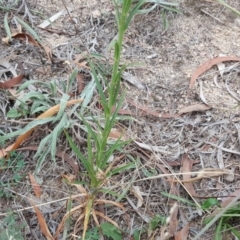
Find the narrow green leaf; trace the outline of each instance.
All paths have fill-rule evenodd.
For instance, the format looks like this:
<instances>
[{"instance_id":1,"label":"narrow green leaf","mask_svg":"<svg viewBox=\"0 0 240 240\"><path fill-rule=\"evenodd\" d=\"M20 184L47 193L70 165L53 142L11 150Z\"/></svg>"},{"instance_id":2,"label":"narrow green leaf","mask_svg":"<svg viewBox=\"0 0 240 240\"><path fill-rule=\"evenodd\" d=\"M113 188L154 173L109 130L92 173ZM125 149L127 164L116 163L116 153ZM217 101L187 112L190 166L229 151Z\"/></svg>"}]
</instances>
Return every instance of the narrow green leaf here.
<instances>
[{"instance_id":1,"label":"narrow green leaf","mask_svg":"<svg viewBox=\"0 0 240 240\"><path fill-rule=\"evenodd\" d=\"M96 173L94 170L94 166L89 163L88 158L87 160L79 150L75 144L72 140L68 133L65 131L64 131L70 145L70 146L79 159L82 163L84 167L88 173L92 183L96 183L97 182Z\"/></svg>"},{"instance_id":2,"label":"narrow green leaf","mask_svg":"<svg viewBox=\"0 0 240 240\"><path fill-rule=\"evenodd\" d=\"M23 90L27 88L27 87L36 83L36 84L43 85L48 88L50 89L49 83L44 82L36 80L29 80L27 81L22 84L21 85L17 91L17 93L19 93Z\"/></svg>"},{"instance_id":3,"label":"narrow green leaf","mask_svg":"<svg viewBox=\"0 0 240 240\"><path fill-rule=\"evenodd\" d=\"M222 226L223 228L222 223L222 219L221 217L220 221L219 221L217 226L215 230L214 240L222 240Z\"/></svg>"},{"instance_id":4,"label":"narrow green leaf","mask_svg":"<svg viewBox=\"0 0 240 240\"><path fill-rule=\"evenodd\" d=\"M230 229L233 234L239 239L240 239L240 233L237 229L233 227L233 228Z\"/></svg>"},{"instance_id":5,"label":"narrow green leaf","mask_svg":"<svg viewBox=\"0 0 240 240\"><path fill-rule=\"evenodd\" d=\"M169 11L178 13L182 13L180 10L173 7L169 7L165 5L161 5L161 7Z\"/></svg>"},{"instance_id":6,"label":"narrow green leaf","mask_svg":"<svg viewBox=\"0 0 240 240\"><path fill-rule=\"evenodd\" d=\"M66 91L65 93L67 94L72 91L73 83L76 82L76 77L78 73L78 71L79 70L75 69L74 70L70 76L67 82L67 86Z\"/></svg>"},{"instance_id":7,"label":"narrow green leaf","mask_svg":"<svg viewBox=\"0 0 240 240\"><path fill-rule=\"evenodd\" d=\"M37 34L29 25L19 18L15 16L15 17L21 25L25 28L26 28L26 29L37 41L41 42L40 39Z\"/></svg>"},{"instance_id":8,"label":"narrow green leaf","mask_svg":"<svg viewBox=\"0 0 240 240\"><path fill-rule=\"evenodd\" d=\"M48 101L49 98L47 94L43 94L38 92L28 92L30 93L26 93L21 99L20 98L21 102L26 103L27 101L31 101L35 99L38 99L44 101Z\"/></svg>"},{"instance_id":9,"label":"narrow green leaf","mask_svg":"<svg viewBox=\"0 0 240 240\"><path fill-rule=\"evenodd\" d=\"M94 66L94 65L90 59L88 60L92 71L93 77L93 78L96 83L97 88L100 95L100 98L103 105L104 106L106 107L107 105L106 97L105 96L101 85L99 80L97 76L96 69L95 71L96 66Z\"/></svg>"},{"instance_id":10,"label":"narrow green leaf","mask_svg":"<svg viewBox=\"0 0 240 240\"><path fill-rule=\"evenodd\" d=\"M135 167L137 166L133 163L129 163L127 164L126 164L120 167L118 167L110 171L109 175L111 176L122 172L128 170L137 168Z\"/></svg>"},{"instance_id":11,"label":"narrow green leaf","mask_svg":"<svg viewBox=\"0 0 240 240\"><path fill-rule=\"evenodd\" d=\"M133 17L144 3L145 3L145 0L139 0L139 1L131 11L128 16L125 22L124 31L126 31L129 25L131 20L132 20Z\"/></svg>"},{"instance_id":12,"label":"narrow green leaf","mask_svg":"<svg viewBox=\"0 0 240 240\"><path fill-rule=\"evenodd\" d=\"M54 120L54 117L50 117L50 118L39 119L35 120L34 121L29 123L27 126L22 129L18 130L17 131L6 134L3 136L1 136L1 140L4 141L17 136L25 133L29 130L37 126L50 122Z\"/></svg>"},{"instance_id":13,"label":"narrow green leaf","mask_svg":"<svg viewBox=\"0 0 240 240\"><path fill-rule=\"evenodd\" d=\"M12 36L10 28L8 22L8 12L7 12L4 17L4 27L6 31L8 39L11 41L12 41Z\"/></svg>"},{"instance_id":14,"label":"narrow green leaf","mask_svg":"<svg viewBox=\"0 0 240 240\"><path fill-rule=\"evenodd\" d=\"M80 96L80 98L84 99L81 105L81 107L80 114L83 115L83 114L86 110L86 108L88 105L92 100L93 95L96 88L96 84L93 78L92 79L84 89Z\"/></svg>"},{"instance_id":15,"label":"narrow green leaf","mask_svg":"<svg viewBox=\"0 0 240 240\"><path fill-rule=\"evenodd\" d=\"M68 99L69 101L70 96L67 94L63 94L62 98L60 100L60 108L58 112L54 122L55 122L61 118L64 113L67 103Z\"/></svg>"},{"instance_id":16,"label":"narrow green leaf","mask_svg":"<svg viewBox=\"0 0 240 240\"><path fill-rule=\"evenodd\" d=\"M178 201L188 204L194 206L195 206L197 205L192 202L186 199L184 199L180 197L164 192L161 192L162 195Z\"/></svg>"},{"instance_id":17,"label":"narrow green leaf","mask_svg":"<svg viewBox=\"0 0 240 240\"><path fill-rule=\"evenodd\" d=\"M51 156L52 160L56 161L55 160L56 151L58 143L57 142L61 133L68 123L67 115L68 114L64 113L61 119L57 125L56 125L51 133L52 137L51 138Z\"/></svg>"},{"instance_id":18,"label":"narrow green leaf","mask_svg":"<svg viewBox=\"0 0 240 240\"><path fill-rule=\"evenodd\" d=\"M47 111L49 108L49 106L42 106L38 107L34 109L31 110L31 115L33 115L33 114L41 112L41 113Z\"/></svg>"}]
</instances>

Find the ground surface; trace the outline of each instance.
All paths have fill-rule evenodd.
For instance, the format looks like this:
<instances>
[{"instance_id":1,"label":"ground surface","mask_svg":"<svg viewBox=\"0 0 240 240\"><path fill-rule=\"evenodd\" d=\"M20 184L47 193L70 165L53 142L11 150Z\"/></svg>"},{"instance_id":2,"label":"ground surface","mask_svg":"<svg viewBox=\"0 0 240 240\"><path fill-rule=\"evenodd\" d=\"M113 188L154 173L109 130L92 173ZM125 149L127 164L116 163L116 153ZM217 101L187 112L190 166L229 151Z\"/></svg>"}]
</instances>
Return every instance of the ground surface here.
<instances>
[{"instance_id":1,"label":"ground surface","mask_svg":"<svg viewBox=\"0 0 240 240\"><path fill-rule=\"evenodd\" d=\"M121 211L115 208L108 208L105 213L119 224L120 228L125 232L124 239L131 239L133 231L147 226L149 219L158 214L168 216L173 201L161 195L162 191L176 194L189 200L195 191L196 196L192 196L198 203L202 203L202 198L217 197L222 201L239 187L238 177L239 171L239 113L239 65L234 62L227 62L222 68L230 67L222 76L216 66L200 77L190 92L188 88L190 77L199 65L214 57L223 56L240 56L240 18L219 4L206 1L181 0L179 9L182 13L166 12L168 28L164 29L161 9L157 8L148 14L135 16L125 36L122 62L136 62L141 63L140 67L134 67L126 71L137 78L138 85L131 85L126 81L122 81L122 88L128 89L122 109L131 111L134 121L121 123L130 138L149 146L156 146L155 150L151 151L132 143L125 151L141 162L137 169L112 178L107 187L117 189L118 193L129 187L129 191L122 202L128 211ZM114 7L109 0L93 1L85 1L72 1L66 5L71 9L71 20L67 14L58 18L49 31L40 29L36 26L43 21L42 17L34 18L34 28L44 44L50 48L57 61L53 65L40 62L42 54L31 45L15 40L10 46L0 43L1 60L8 60L19 75L22 65L29 73L30 79L49 81L55 79L58 83L65 82L76 66L72 62L77 54L86 51L102 54L112 63L112 53L108 46L117 34L114 17ZM42 171L36 176L42 181L43 195L43 202L61 199L68 196L74 190L62 181L62 175L73 173L73 169L58 158L56 164L50 160L43 165ZM193 190L188 194L180 184L173 186L161 178L136 182L129 186L130 181L162 173L180 172L183 160L189 165L194 164L190 171L198 171L205 168L228 169L233 174L212 178L205 178L193 183ZM24 208L30 205L24 198L32 191L28 176L16 187L6 186L19 197L7 200L2 197L0 205L1 213L5 213L8 209ZM174 231L178 231L190 222L189 238L195 236L202 227L201 222L203 216L195 208L179 206L178 225ZM12 121L6 119L6 113L13 103L8 93L2 91L1 95L0 130L5 133L12 129L22 127L23 122L29 122L29 118ZM38 226L36 216L32 210L19 211L19 216L27 225L24 233L26 239L43 239ZM50 209L41 209L47 219L50 230L54 233L65 211L60 208L66 203L61 201L48 206ZM61 1L41 1L28 4L29 9L40 12L48 17L65 9ZM203 103L203 99L212 108L207 110L187 113L180 116L167 118L157 117L158 114L176 114L186 106ZM35 162L32 158L34 152L24 150L25 166L24 173L33 172L35 168ZM142 234L141 239L160 239L163 229L158 228L151 232ZM33 141L38 144L45 132L50 130L49 126L42 130L39 130ZM85 75L85 82L89 81L89 70L85 67L77 67ZM240 1L230 0L226 3L240 10ZM1 23L0 36L6 36L3 24L4 14L1 10ZM12 175L8 172L2 171L1 181L5 181ZM213 239L211 229L201 239ZM12 11L20 17L24 13ZM100 109L95 108L95 112L100 115ZM106 200L112 197L105 195ZM66 143L58 143L64 147ZM81 181L81 173L77 178ZM26 142L25 146L32 145ZM58 210L58 216L54 213ZM69 64L63 63L68 60Z\"/></svg>"}]
</instances>

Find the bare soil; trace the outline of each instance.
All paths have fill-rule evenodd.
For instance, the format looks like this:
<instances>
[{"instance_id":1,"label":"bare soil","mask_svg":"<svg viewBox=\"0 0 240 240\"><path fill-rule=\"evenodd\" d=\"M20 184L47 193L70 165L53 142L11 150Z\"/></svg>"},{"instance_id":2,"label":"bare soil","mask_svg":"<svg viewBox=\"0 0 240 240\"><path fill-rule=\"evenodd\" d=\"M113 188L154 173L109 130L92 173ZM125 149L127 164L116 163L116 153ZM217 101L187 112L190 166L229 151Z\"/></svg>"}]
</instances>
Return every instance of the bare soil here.
<instances>
[{"instance_id":1,"label":"bare soil","mask_svg":"<svg viewBox=\"0 0 240 240\"><path fill-rule=\"evenodd\" d=\"M131 111L134 120L120 122L127 136L150 147L150 150L133 143L124 150L139 162L137 169L114 176L107 182L107 187L121 194L129 186L129 191L121 202L125 207L125 211L111 207L105 208L105 214L119 224L125 239L133 239L133 231L148 226L149 220L157 214L168 216L174 201L162 195L161 192L173 193L190 200L195 199L200 205L207 197L217 197L221 203L239 187L240 124L239 119L240 80L239 76L240 68L238 62L226 62L222 65L214 66L200 77L190 92L189 82L192 75L199 65L215 57L222 56L240 56L240 17L214 1L178 0L181 13L167 12L164 21L161 8L157 8L148 14L135 16L124 38L124 42L122 63L136 62L141 64L126 71L136 78L141 87L122 81L122 89L128 90L122 109ZM35 13L39 12L47 18L65 8L62 1L40 1L26 1L28 7L36 18L27 17L23 19L31 25L30 19L34 20L33 27L45 45L51 49L55 59L52 64L48 62L44 53L23 41L15 40L10 45L0 44L0 60L8 60L19 74L23 68L29 73L29 78L48 82L55 79L59 82L66 82L76 65L73 61L77 55L85 51L101 54L112 64L113 54L109 47L117 33L114 16L114 7L110 0L72 1L65 1L71 16L66 14L57 19L47 31L36 27L44 20ZM66 200L58 201L77 191L61 180L64 174L73 174L73 169L60 158L55 163L49 160L37 176L42 182L43 193L42 202L56 202L41 210L47 220L50 231L54 233L66 210L65 208ZM183 159L187 157L193 165L191 171L198 171L205 168L228 169L231 173L224 176L205 178L192 183L197 196L191 196L179 182L173 186L164 178L143 181L129 182L164 173L181 173ZM202 220L207 214L190 207L186 208L179 203L178 222L174 234L190 222L189 239L195 236L203 227ZM9 208L15 210L31 206L26 199L27 194L32 193L32 188L27 175L21 184L11 189L17 198L0 199L0 211L3 215ZM43 239L34 210L30 209L18 211L20 217L26 224L25 239ZM0 130L6 132L23 126L22 122L32 120L27 118L19 120L20 124L6 120L6 113L12 104L6 91L1 91ZM166 119L164 114L175 115L185 107L205 103L211 108L204 111L195 111ZM26 166L23 173L33 172L35 168L32 151L24 151ZM143 233L140 239L161 239L164 229L160 227L149 233ZM38 130L33 139L34 143L39 143L46 130ZM5 12L0 11L1 21L0 36L6 36L3 21ZM240 2L236 0L226 0L228 4L240 11ZM89 71L86 66L78 68L85 76L85 81L89 81ZM213 239L212 227L202 239ZM1 182L11 177L10 173L1 170L3 175ZM11 11L22 18L24 7L20 12ZM90 104L94 111L101 113L95 104ZM102 198L116 200L106 193ZM108 72L107 64L103 60L102 64ZM76 179L82 180L81 170ZM61 146L65 147L66 143L62 141ZM78 237L81 233L81 225L79 228ZM95 226L92 220L90 227ZM167 29L163 26L167 21ZM25 146L32 145L29 141ZM94 102L98 101L96 94Z\"/></svg>"}]
</instances>

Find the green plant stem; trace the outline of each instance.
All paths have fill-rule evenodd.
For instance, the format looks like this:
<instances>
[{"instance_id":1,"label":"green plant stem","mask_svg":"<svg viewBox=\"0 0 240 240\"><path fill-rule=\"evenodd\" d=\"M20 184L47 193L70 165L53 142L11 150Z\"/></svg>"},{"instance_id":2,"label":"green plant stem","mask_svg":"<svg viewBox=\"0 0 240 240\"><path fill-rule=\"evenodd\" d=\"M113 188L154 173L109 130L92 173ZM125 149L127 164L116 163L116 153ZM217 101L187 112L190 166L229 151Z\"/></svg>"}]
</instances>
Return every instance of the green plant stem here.
<instances>
[{"instance_id":1,"label":"green plant stem","mask_svg":"<svg viewBox=\"0 0 240 240\"><path fill-rule=\"evenodd\" d=\"M102 140L100 150L97 154L97 160L96 158L97 163L100 163L103 159L104 155L104 151L106 150L107 141L111 128L109 127L113 116L112 110L116 102L116 98L119 92L119 88L121 73L119 69L121 54L123 38L124 38L125 27L125 23L129 9L123 9L123 11L119 22L118 29L118 38L116 44L115 42L114 62L111 80L109 87L109 95L108 102L107 111L105 111L105 123L104 128L102 132Z\"/></svg>"}]
</instances>

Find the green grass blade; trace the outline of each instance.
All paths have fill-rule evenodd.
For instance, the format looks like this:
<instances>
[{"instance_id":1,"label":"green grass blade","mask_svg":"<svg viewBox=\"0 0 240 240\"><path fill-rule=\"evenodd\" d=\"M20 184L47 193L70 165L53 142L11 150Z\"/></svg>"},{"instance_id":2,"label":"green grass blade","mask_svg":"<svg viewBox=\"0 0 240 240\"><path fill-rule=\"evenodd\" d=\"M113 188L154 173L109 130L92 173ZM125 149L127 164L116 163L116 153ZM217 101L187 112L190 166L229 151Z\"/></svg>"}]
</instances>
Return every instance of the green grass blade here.
<instances>
[{"instance_id":1,"label":"green grass blade","mask_svg":"<svg viewBox=\"0 0 240 240\"><path fill-rule=\"evenodd\" d=\"M92 185L97 183L96 172L94 170L94 166L90 164L90 163L83 155L79 150L78 148L72 140L72 139L66 131L64 131L67 138L70 146L79 159L82 163L88 174L91 180Z\"/></svg>"},{"instance_id":2,"label":"green grass blade","mask_svg":"<svg viewBox=\"0 0 240 240\"><path fill-rule=\"evenodd\" d=\"M64 113L60 121L57 125L53 130L51 134L52 135L51 142L51 156L52 160L56 161L55 160L55 158L57 147L57 142L61 133L68 123L67 115L68 114Z\"/></svg>"},{"instance_id":3,"label":"green grass blade","mask_svg":"<svg viewBox=\"0 0 240 240\"><path fill-rule=\"evenodd\" d=\"M118 103L114 112L110 121L111 122L109 122L107 127L110 129L108 133L108 136L110 132L115 123L117 115L122 105L125 95L126 94L123 94L118 102Z\"/></svg>"},{"instance_id":4,"label":"green grass blade","mask_svg":"<svg viewBox=\"0 0 240 240\"><path fill-rule=\"evenodd\" d=\"M4 141L17 136L25 133L29 130L37 126L45 124L54 120L55 118L56 117L51 117L50 118L40 119L34 120L34 121L29 123L25 128L18 130L17 131L6 134L3 136L1 136L1 141Z\"/></svg>"},{"instance_id":5,"label":"green grass blade","mask_svg":"<svg viewBox=\"0 0 240 240\"><path fill-rule=\"evenodd\" d=\"M92 146L91 141L91 134L92 133L88 132L87 137L87 142L88 156L88 160L89 162L93 167L94 163L94 155Z\"/></svg>"},{"instance_id":6,"label":"green grass blade","mask_svg":"<svg viewBox=\"0 0 240 240\"><path fill-rule=\"evenodd\" d=\"M129 163L127 164L126 164L117 168L114 169L110 171L110 176L120 173L126 170L135 169L136 167L134 163Z\"/></svg>"},{"instance_id":7,"label":"green grass blade","mask_svg":"<svg viewBox=\"0 0 240 240\"><path fill-rule=\"evenodd\" d=\"M233 227L233 228L230 229L233 234L239 239L240 239L240 233L237 229Z\"/></svg>"},{"instance_id":8,"label":"green grass blade","mask_svg":"<svg viewBox=\"0 0 240 240\"><path fill-rule=\"evenodd\" d=\"M118 27L120 23L120 13L119 9L118 4L115 0L113 0L113 2L115 6L116 13L115 16L117 24Z\"/></svg>"},{"instance_id":9,"label":"green grass blade","mask_svg":"<svg viewBox=\"0 0 240 240\"><path fill-rule=\"evenodd\" d=\"M96 83L93 78L92 79L84 89L80 97L85 100L81 103L81 108L80 113L83 115L84 112L89 103L90 103L93 96L94 91L96 87Z\"/></svg>"},{"instance_id":10,"label":"green grass blade","mask_svg":"<svg viewBox=\"0 0 240 240\"><path fill-rule=\"evenodd\" d=\"M64 113L67 103L68 99L69 101L70 96L66 94L63 94L63 95L60 101L60 108L58 112L54 122L55 122L61 118Z\"/></svg>"},{"instance_id":11,"label":"green grass blade","mask_svg":"<svg viewBox=\"0 0 240 240\"><path fill-rule=\"evenodd\" d=\"M161 5L161 7L169 11L178 13L182 13L180 10L173 7L169 7L164 5Z\"/></svg>"},{"instance_id":12,"label":"green grass blade","mask_svg":"<svg viewBox=\"0 0 240 240\"><path fill-rule=\"evenodd\" d=\"M70 76L68 81L67 82L66 92L65 93L67 94L72 91L72 87L74 82L76 81L76 77L78 73L78 70L76 69L74 70L73 70L72 74Z\"/></svg>"},{"instance_id":13,"label":"green grass blade","mask_svg":"<svg viewBox=\"0 0 240 240\"><path fill-rule=\"evenodd\" d=\"M8 12L7 12L4 17L4 27L6 31L8 39L11 41L12 41L12 36L10 28L8 22Z\"/></svg>"},{"instance_id":14,"label":"green grass blade","mask_svg":"<svg viewBox=\"0 0 240 240\"><path fill-rule=\"evenodd\" d=\"M15 17L21 25L25 28L26 28L27 31L39 42L41 42L40 39L37 34L29 25L19 18L15 16Z\"/></svg>"},{"instance_id":15,"label":"green grass blade","mask_svg":"<svg viewBox=\"0 0 240 240\"><path fill-rule=\"evenodd\" d=\"M220 221L219 221L217 226L215 230L214 240L222 240L222 229L223 231L222 227L223 229L222 223L222 219L221 217Z\"/></svg>"},{"instance_id":16,"label":"green grass blade","mask_svg":"<svg viewBox=\"0 0 240 240\"><path fill-rule=\"evenodd\" d=\"M238 10L232 7L224 1L222 0L217 0L218 2L232 11L239 16L240 16L240 12L238 11L236 11Z\"/></svg>"},{"instance_id":17,"label":"green grass blade","mask_svg":"<svg viewBox=\"0 0 240 240\"><path fill-rule=\"evenodd\" d=\"M43 83L43 82L36 80L29 80L27 81L22 84L21 85L17 91L17 93L19 93L23 90L27 88L29 86L34 84L35 83L39 83L37 84Z\"/></svg>"},{"instance_id":18,"label":"green grass blade","mask_svg":"<svg viewBox=\"0 0 240 240\"><path fill-rule=\"evenodd\" d=\"M107 107L107 103L106 98L101 85L99 80L97 76L96 69L95 71L96 67L96 65L95 67L93 63L90 59L88 60L92 71L93 78L96 83L97 88L100 96L101 101L105 109Z\"/></svg>"},{"instance_id":19,"label":"green grass blade","mask_svg":"<svg viewBox=\"0 0 240 240\"><path fill-rule=\"evenodd\" d=\"M145 2L145 0L139 0L139 1L131 11L128 16L125 22L124 31L126 31L126 29L127 29L129 25L131 20L135 14L136 14L139 9Z\"/></svg>"},{"instance_id":20,"label":"green grass blade","mask_svg":"<svg viewBox=\"0 0 240 240\"><path fill-rule=\"evenodd\" d=\"M161 192L162 195L175 200L185 203L190 205L198 207L196 206L197 205L192 202L186 199L184 199L180 197L164 192Z\"/></svg>"}]
</instances>

